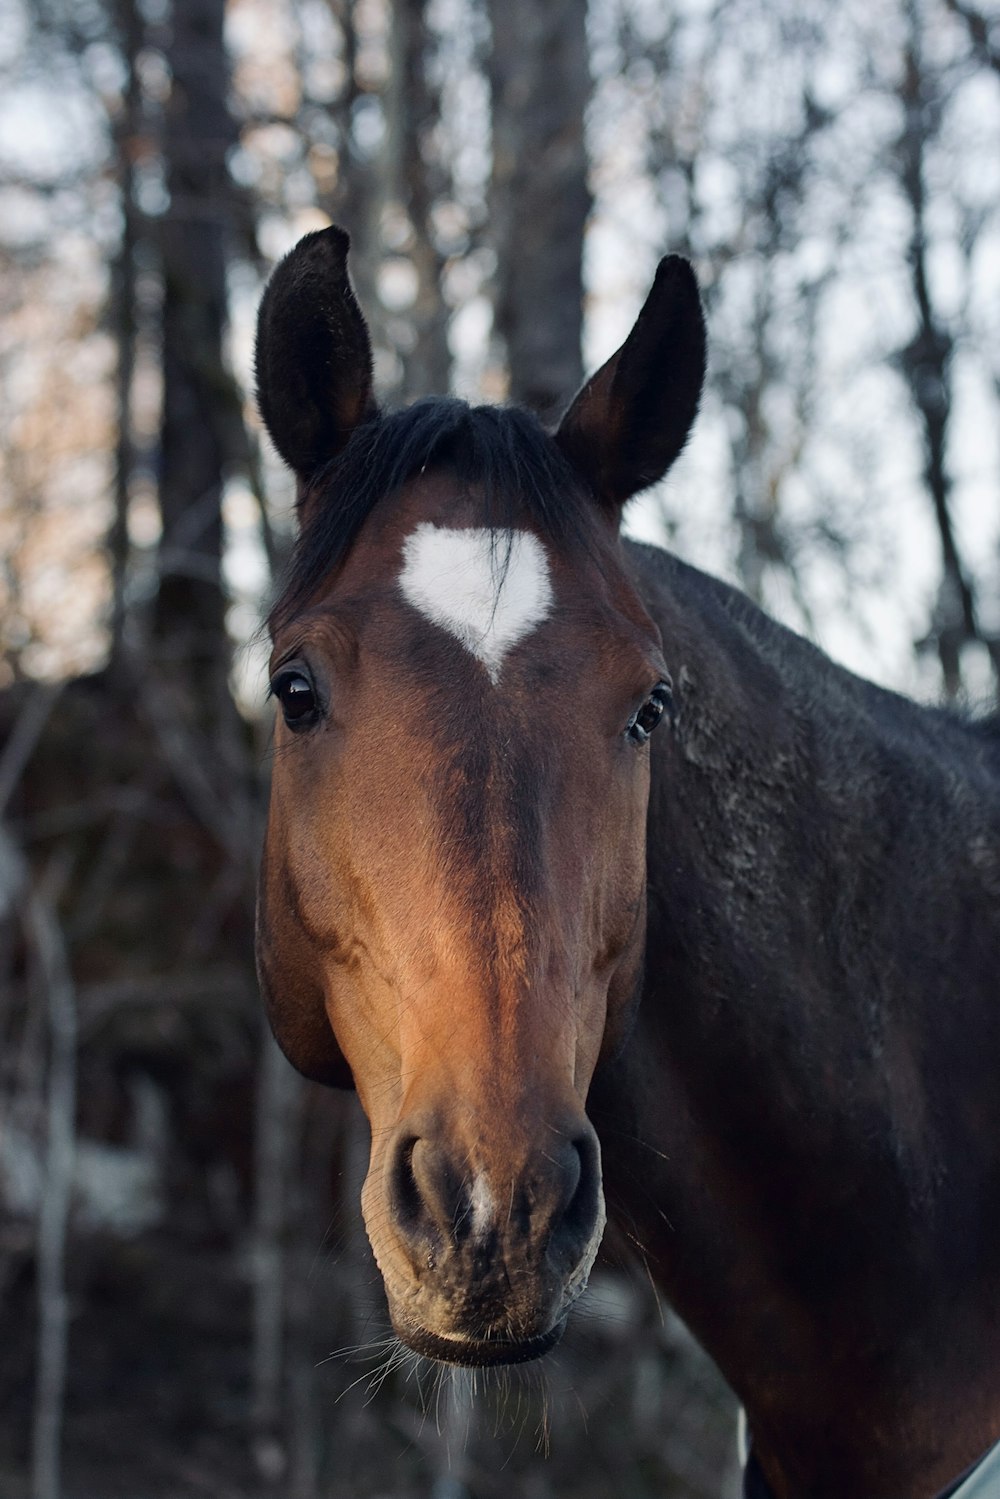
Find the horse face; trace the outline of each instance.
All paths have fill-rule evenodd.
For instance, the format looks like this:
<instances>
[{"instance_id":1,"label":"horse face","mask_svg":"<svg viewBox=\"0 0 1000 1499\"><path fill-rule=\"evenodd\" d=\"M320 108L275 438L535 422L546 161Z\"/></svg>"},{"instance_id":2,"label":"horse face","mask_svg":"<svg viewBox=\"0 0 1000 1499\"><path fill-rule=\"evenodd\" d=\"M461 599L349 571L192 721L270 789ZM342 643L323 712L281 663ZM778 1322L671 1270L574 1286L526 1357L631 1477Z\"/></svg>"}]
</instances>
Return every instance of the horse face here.
<instances>
[{"instance_id":1,"label":"horse face","mask_svg":"<svg viewBox=\"0 0 1000 1499\"><path fill-rule=\"evenodd\" d=\"M617 545L614 504L630 481L604 456L608 482L580 513L574 537L547 531L540 510L507 493L501 525L488 487L460 471L460 430L363 519L307 599L277 613L271 683L279 704L270 813L260 888L258 952L262 984L277 1038L297 1067L324 1081L354 1080L373 1132L363 1211L398 1335L417 1351L458 1364L504 1363L534 1357L553 1344L594 1260L604 1222L598 1143L585 1114L587 1091L600 1054L620 1040L638 986L644 931L648 734L668 707L669 683L657 635L624 571ZM267 376L274 337L293 337L306 320L300 298L280 320L274 310L317 271L315 238L280 268L261 312L261 403L279 446L292 463L303 430L312 454L327 411L331 453L351 440L342 413L367 411L371 397L306 386L295 431L277 408L286 397ZM566 480L565 504L573 503L572 463L600 460L592 420L612 404L598 377L582 393L555 441L538 432L530 441L541 483ZM326 243L324 312L342 350L345 326L357 331L339 240ZM491 468L502 478L513 432L506 430ZM322 512L313 508L303 545L323 536ZM509 483L534 460L527 450L510 466ZM405 426L411 448L419 447L420 416ZM366 361L356 348L345 362L355 373ZM338 368L312 353L315 369Z\"/></svg>"},{"instance_id":2,"label":"horse face","mask_svg":"<svg viewBox=\"0 0 1000 1499\"><path fill-rule=\"evenodd\" d=\"M260 913L261 967L280 1039L287 1009L293 1036L301 1006L321 1007L372 1124L373 1150L363 1209L399 1331L417 1348L460 1360L522 1356L554 1333L590 1269L603 1223L598 1146L583 1109L597 1058L636 990L644 924L644 825L649 757L635 716L657 716L666 675L653 629L605 542L605 566L560 558L532 529L476 527L475 505L457 499L446 474L411 485L383 525L371 524L357 539L327 596L277 634L272 668L279 713Z\"/></svg>"}]
</instances>

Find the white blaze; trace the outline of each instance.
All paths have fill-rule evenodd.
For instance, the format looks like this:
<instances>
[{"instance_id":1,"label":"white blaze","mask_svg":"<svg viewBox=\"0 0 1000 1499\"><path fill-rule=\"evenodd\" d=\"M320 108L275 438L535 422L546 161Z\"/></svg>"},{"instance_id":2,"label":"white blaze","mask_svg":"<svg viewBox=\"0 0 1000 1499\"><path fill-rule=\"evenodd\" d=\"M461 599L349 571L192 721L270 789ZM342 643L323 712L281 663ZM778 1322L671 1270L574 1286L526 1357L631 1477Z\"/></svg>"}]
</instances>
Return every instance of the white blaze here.
<instances>
[{"instance_id":1,"label":"white blaze","mask_svg":"<svg viewBox=\"0 0 1000 1499\"><path fill-rule=\"evenodd\" d=\"M533 533L519 530L453 529L422 522L405 541L400 585L406 599L431 622L448 631L483 664L495 686L507 651L549 615L553 600L548 561L543 545Z\"/></svg>"}]
</instances>

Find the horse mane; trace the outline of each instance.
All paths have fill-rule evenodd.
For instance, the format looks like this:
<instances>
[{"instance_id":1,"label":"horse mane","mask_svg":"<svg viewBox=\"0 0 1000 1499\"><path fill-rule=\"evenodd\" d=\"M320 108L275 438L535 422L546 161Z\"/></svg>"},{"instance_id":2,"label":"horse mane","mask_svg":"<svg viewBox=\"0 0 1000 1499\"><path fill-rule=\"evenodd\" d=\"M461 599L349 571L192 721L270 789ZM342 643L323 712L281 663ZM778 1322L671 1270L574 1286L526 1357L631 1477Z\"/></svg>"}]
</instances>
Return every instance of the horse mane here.
<instances>
[{"instance_id":1,"label":"horse mane","mask_svg":"<svg viewBox=\"0 0 1000 1499\"><path fill-rule=\"evenodd\" d=\"M366 520L380 502L391 498L405 483L431 464L449 467L463 486L474 487L483 500L485 525L496 529L512 527L527 518L552 540L567 544L585 537L585 485L534 415L518 407L476 406L452 397L429 397L399 411L375 415L357 427L342 452L316 472L303 496L312 515L298 539L282 589L268 620L272 633L306 605L322 581L341 561Z\"/></svg>"}]
</instances>

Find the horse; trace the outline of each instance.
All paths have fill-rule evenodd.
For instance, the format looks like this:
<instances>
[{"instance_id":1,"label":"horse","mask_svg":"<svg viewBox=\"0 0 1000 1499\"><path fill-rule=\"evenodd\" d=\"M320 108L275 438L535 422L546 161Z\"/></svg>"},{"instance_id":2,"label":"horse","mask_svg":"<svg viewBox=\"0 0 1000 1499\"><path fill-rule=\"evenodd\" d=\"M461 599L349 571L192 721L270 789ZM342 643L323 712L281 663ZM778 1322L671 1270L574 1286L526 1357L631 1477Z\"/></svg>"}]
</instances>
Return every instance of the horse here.
<instances>
[{"instance_id":1,"label":"horse","mask_svg":"<svg viewBox=\"0 0 1000 1499\"><path fill-rule=\"evenodd\" d=\"M348 279L346 234L334 227L305 237L274 272L261 303L257 349L259 407L278 452L296 476L300 533L288 576L270 617L277 745L259 888L257 955L262 991L277 1043L307 1078L357 1089L373 1142L360 1204L398 1339L427 1358L467 1367L520 1363L552 1349L588 1279L609 1213L643 1248L653 1275L743 1402L752 1440L744 1492L776 1499L911 1499L1000 1491L1000 1208L1000 722L917 705L850 674L729 587L662 550L620 537L625 502L668 472L692 429L704 380L707 338L695 276L684 259L665 257L632 331L548 433L529 413L436 397L387 413L374 401L370 336Z\"/></svg>"}]
</instances>

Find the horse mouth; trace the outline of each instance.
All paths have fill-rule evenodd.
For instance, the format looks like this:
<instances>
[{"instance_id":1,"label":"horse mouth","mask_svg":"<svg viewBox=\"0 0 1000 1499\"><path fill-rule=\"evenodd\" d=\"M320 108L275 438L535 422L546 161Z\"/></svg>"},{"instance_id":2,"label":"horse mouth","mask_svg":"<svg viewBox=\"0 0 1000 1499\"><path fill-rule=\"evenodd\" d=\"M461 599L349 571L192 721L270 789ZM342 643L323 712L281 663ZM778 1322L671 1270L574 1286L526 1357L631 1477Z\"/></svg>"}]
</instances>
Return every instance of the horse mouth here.
<instances>
[{"instance_id":1,"label":"horse mouth","mask_svg":"<svg viewBox=\"0 0 1000 1499\"><path fill-rule=\"evenodd\" d=\"M394 1328L400 1340L414 1352L441 1363L476 1368L521 1364L541 1357L557 1344L562 1336L567 1320L565 1316L546 1332L518 1341L494 1337L481 1339L441 1335L422 1328L401 1323L394 1319Z\"/></svg>"}]
</instances>

